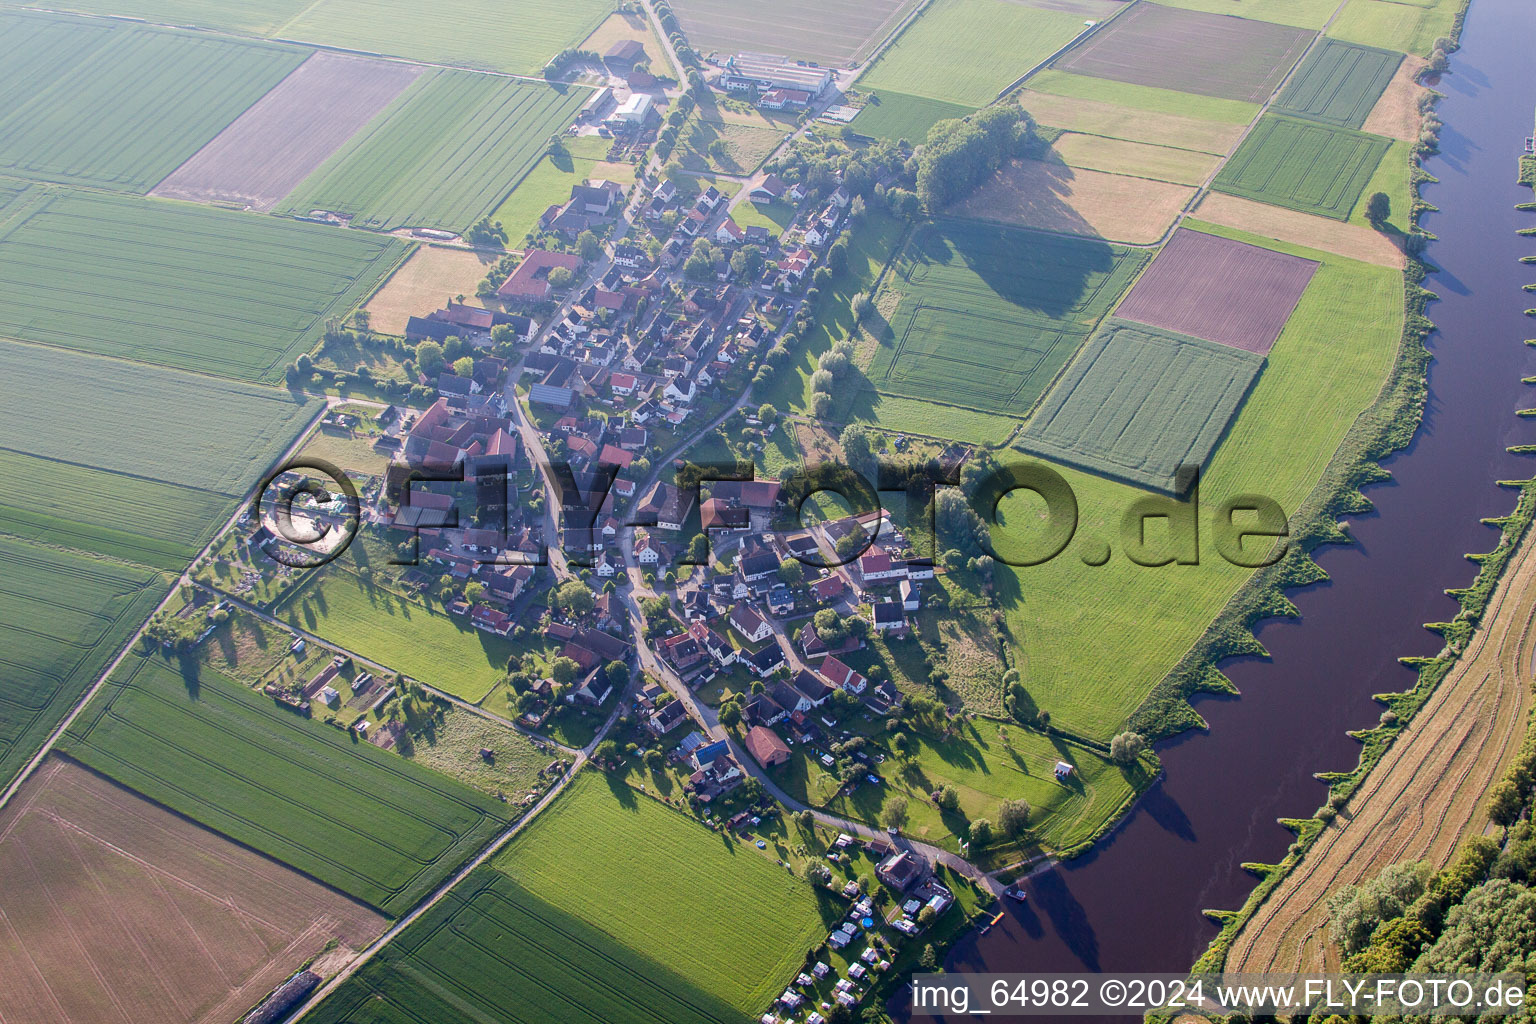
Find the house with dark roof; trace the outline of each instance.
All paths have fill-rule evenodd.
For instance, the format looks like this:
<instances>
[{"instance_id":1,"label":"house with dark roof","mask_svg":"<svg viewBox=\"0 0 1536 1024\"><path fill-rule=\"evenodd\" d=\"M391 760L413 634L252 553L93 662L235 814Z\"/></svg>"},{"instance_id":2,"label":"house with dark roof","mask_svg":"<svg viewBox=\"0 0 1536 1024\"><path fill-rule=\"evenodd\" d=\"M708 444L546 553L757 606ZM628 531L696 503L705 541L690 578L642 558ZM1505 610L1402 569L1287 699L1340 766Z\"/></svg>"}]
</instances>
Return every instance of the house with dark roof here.
<instances>
[{"instance_id":1,"label":"house with dark roof","mask_svg":"<svg viewBox=\"0 0 1536 1024\"><path fill-rule=\"evenodd\" d=\"M772 635L772 626L748 605L743 603L735 606L730 613L729 620L733 628L749 642L756 643Z\"/></svg>"},{"instance_id":2,"label":"house with dark roof","mask_svg":"<svg viewBox=\"0 0 1536 1024\"><path fill-rule=\"evenodd\" d=\"M901 605L895 602L881 602L871 606L872 621L874 628L878 631L895 631L904 629L906 625L905 614Z\"/></svg>"},{"instance_id":3,"label":"house with dark roof","mask_svg":"<svg viewBox=\"0 0 1536 1024\"><path fill-rule=\"evenodd\" d=\"M738 660L744 661L749 670L761 678L766 677L785 665L785 659L778 642L767 644L757 652L750 654L738 656Z\"/></svg>"},{"instance_id":4,"label":"house with dark roof","mask_svg":"<svg viewBox=\"0 0 1536 1024\"><path fill-rule=\"evenodd\" d=\"M654 735L660 736L664 735L684 722L687 718L686 710L682 705L681 701L673 700L652 714L647 721L646 725Z\"/></svg>"}]
</instances>

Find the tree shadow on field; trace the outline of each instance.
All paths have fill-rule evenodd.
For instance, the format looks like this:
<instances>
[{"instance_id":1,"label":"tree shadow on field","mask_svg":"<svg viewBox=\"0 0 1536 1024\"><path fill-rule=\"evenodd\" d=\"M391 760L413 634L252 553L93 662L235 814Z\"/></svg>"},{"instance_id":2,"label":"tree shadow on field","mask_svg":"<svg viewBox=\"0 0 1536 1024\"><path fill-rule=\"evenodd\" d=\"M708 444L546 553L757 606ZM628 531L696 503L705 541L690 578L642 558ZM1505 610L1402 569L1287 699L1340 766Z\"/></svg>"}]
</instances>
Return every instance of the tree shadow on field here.
<instances>
[{"instance_id":1,"label":"tree shadow on field","mask_svg":"<svg viewBox=\"0 0 1536 1024\"><path fill-rule=\"evenodd\" d=\"M609 772L603 772L604 777L613 795L622 808L629 810L636 810L638 806L637 798L631 788L620 774Z\"/></svg>"},{"instance_id":2,"label":"tree shadow on field","mask_svg":"<svg viewBox=\"0 0 1536 1024\"><path fill-rule=\"evenodd\" d=\"M177 656L178 669L189 696L194 701L200 700L200 680L201 662L194 652L183 652Z\"/></svg>"}]
</instances>

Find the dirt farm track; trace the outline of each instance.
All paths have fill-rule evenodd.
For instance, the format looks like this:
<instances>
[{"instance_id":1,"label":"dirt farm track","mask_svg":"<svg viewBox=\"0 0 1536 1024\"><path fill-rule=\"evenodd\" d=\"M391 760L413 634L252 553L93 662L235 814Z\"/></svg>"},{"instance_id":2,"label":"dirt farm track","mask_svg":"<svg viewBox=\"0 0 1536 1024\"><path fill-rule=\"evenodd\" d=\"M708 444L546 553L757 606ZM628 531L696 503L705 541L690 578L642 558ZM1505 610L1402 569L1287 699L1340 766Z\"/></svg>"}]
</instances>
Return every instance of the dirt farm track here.
<instances>
[{"instance_id":1,"label":"dirt farm track","mask_svg":"<svg viewBox=\"0 0 1536 1024\"><path fill-rule=\"evenodd\" d=\"M239 1017L334 937L346 948L360 948L384 929L384 919L368 909L284 867L181 818L72 763L53 757L20 789L0 817L0 1022L7 1024L224 1024Z\"/></svg>"},{"instance_id":2,"label":"dirt farm track","mask_svg":"<svg viewBox=\"0 0 1536 1024\"><path fill-rule=\"evenodd\" d=\"M1326 946L1326 897L1340 886L1367 880L1391 863L1422 859L1443 867L1464 835L1484 824L1482 800L1520 746L1530 708L1533 659L1536 654L1536 537L1526 536L1467 651L1302 862L1259 909L1234 940L1225 969L1248 972L1337 970L1337 955Z\"/></svg>"}]
</instances>

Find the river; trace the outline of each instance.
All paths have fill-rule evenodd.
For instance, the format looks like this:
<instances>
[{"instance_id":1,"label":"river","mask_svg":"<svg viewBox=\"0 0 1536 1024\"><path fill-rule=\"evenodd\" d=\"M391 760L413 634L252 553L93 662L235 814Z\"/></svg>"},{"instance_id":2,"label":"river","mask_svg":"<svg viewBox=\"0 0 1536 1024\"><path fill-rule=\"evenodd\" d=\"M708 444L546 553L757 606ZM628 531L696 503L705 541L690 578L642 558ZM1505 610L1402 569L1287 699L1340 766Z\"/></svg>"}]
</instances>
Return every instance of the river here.
<instances>
[{"instance_id":1,"label":"river","mask_svg":"<svg viewBox=\"0 0 1536 1024\"><path fill-rule=\"evenodd\" d=\"M1387 462L1394 481L1368 489L1377 513L1352 520L1353 546L1324 548L1318 557L1332 581L1291 594L1302 618L1264 623L1259 634L1272 659L1240 659L1222 666L1242 692L1241 698L1204 698L1196 704L1211 730L1174 739L1158 747L1167 773L1114 833L1088 855L1030 879L1028 906L1009 903L1005 920L984 936L974 934L955 948L947 965L951 971L1185 971L1218 931L1201 908L1236 909L1256 883L1240 863L1279 861L1293 837L1275 818L1308 816L1327 795L1313 772L1353 768L1360 749L1345 730L1373 724L1382 709L1369 695L1410 686L1414 678L1397 657L1434 654L1441 642L1421 624L1450 619L1458 609L1443 588L1468 585L1477 568L1461 556L1494 547L1497 534L1478 519L1510 512L1516 495L1494 481L1530 476L1534 463L1503 451L1510 444L1536 442L1536 428L1513 415L1517 408L1536 405L1536 390L1520 383L1523 375L1536 374L1536 354L1521 341L1536 334L1521 286L1536 274L1517 260L1536 246L1515 234L1514 204L1532 199L1531 190L1512 184L1523 139L1531 133L1536 77L1531 74L1530 41L1536 38L1536 5L1524 0L1473 0L1452 72L1441 80L1442 151L1424 165L1440 182L1423 186L1424 199L1441 208L1422 221L1438 237L1426 254L1439 269L1425 284L1442 298L1428 308L1439 329L1428 341L1434 355L1426 417L1410 449Z\"/></svg>"}]
</instances>

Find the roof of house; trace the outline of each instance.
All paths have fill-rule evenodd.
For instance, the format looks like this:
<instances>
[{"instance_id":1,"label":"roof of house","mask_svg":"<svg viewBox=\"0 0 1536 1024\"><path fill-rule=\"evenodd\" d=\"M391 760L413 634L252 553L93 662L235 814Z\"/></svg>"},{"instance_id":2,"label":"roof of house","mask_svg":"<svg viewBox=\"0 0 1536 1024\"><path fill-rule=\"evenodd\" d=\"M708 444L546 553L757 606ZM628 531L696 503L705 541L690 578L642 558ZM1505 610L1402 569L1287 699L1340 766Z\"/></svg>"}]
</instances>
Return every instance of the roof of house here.
<instances>
[{"instance_id":1,"label":"roof of house","mask_svg":"<svg viewBox=\"0 0 1536 1024\"><path fill-rule=\"evenodd\" d=\"M548 272L555 267L562 267L574 273L581 267L581 258L575 254L558 253L535 249L527 250L522 262L499 288L497 294L503 297L524 298L545 298L549 293Z\"/></svg>"},{"instance_id":2,"label":"roof of house","mask_svg":"<svg viewBox=\"0 0 1536 1024\"><path fill-rule=\"evenodd\" d=\"M773 730L757 724L749 730L746 737L746 745L749 753L761 763L766 763L772 757L787 757L790 752L789 748Z\"/></svg>"}]
</instances>

